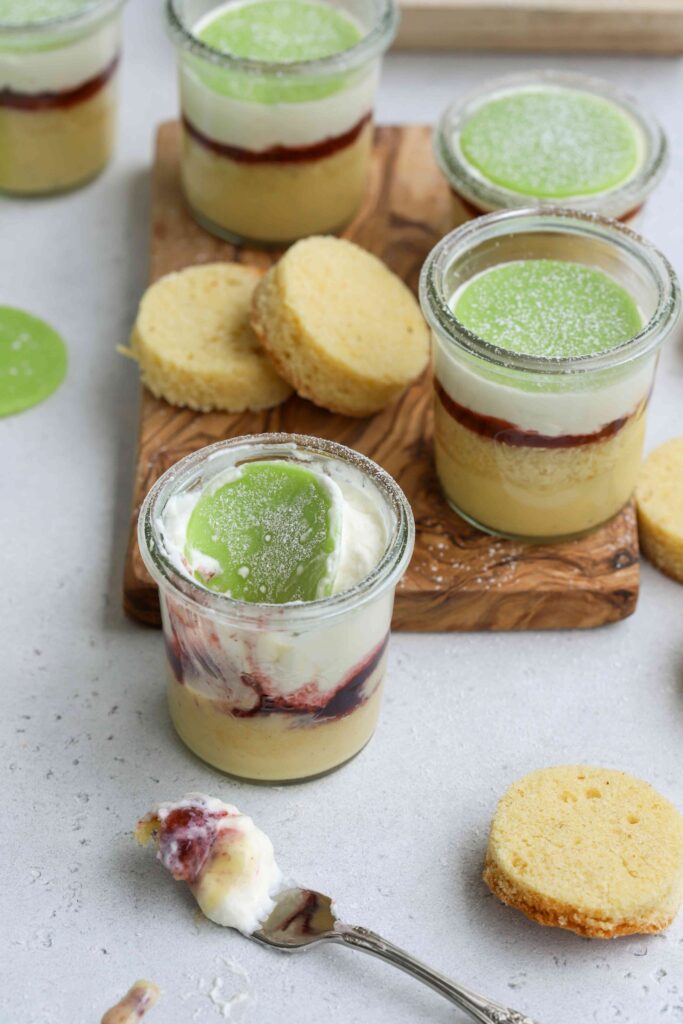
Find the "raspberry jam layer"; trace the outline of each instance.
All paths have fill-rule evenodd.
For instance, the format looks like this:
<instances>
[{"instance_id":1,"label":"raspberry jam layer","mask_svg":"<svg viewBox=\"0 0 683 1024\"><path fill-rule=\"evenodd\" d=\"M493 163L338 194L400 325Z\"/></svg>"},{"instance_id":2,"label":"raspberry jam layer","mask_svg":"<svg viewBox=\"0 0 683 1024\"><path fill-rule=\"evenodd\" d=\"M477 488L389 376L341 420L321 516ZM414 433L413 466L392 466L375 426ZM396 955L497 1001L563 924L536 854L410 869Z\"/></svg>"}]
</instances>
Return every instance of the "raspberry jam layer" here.
<instances>
[{"instance_id":1,"label":"raspberry jam layer","mask_svg":"<svg viewBox=\"0 0 683 1024\"><path fill-rule=\"evenodd\" d=\"M367 113L348 131L338 136L326 138L317 143L300 147L276 146L260 151L253 151L213 140L195 127L187 117L183 117L184 128L194 141L218 155L239 163L254 164L304 163L316 161L330 156L349 146L356 141L365 127L371 120L373 114Z\"/></svg>"},{"instance_id":2,"label":"raspberry jam layer","mask_svg":"<svg viewBox=\"0 0 683 1024\"><path fill-rule=\"evenodd\" d=\"M380 645L374 650L362 664L352 670L332 694L327 702L322 706L316 701L306 704L306 698L303 694L290 697L274 697L264 692L260 682L247 674L243 674L241 679L244 684L253 688L258 698L257 705L247 710L236 709L232 713L237 717L252 717L276 712L288 714L310 714L317 721L345 717L366 700L363 687L381 662L389 641L388 634ZM317 687L310 688L317 691Z\"/></svg>"},{"instance_id":3,"label":"raspberry jam layer","mask_svg":"<svg viewBox=\"0 0 683 1024\"><path fill-rule=\"evenodd\" d=\"M59 91L47 91L35 93L28 93L16 91L8 87L0 89L0 108L14 109L28 112L67 109L87 101L103 89L113 76L117 68L120 59L118 54L109 65L98 75L71 89Z\"/></svg>"},{"instance_id":4,"label":"raspberry jam layer","mask_svg":"<svg viewBox=\"0 0 683 1024\"><path fill-rule=\"evenodd\" d=\"M523 429L504 419L478 413L461 405L453 400L440 383L436 380L435 387L437 396L443 408L456 421L474 433L494 441L517 447L564 449L584 446L614 437L636 413L615 419L594 432L586 434L574 434L546 435L536 431Z\"/></svg>"},{"instance_id":5,"label":"raspberry jam layer","mask_svg":"<svg viewBox=\"0 0 683 1024\"><path fill-rule=\"evenodd\" d=\"M491 209L486 209L475 204L450 185L450 191L460 204L465 212L473 219L491 212ZM626 223L636 218L642 209L644 204L639 204L638 206L615 218L621 222Z\"/></svg>"},{"instance_id":6,"label":"raspberry jam layer","mask_svg":"<svg viewBox=\"0 0 683 1024\"><path fill-rule=\"evenodd\" d=\"M226 811L211 811L199 804L178 807L171 811L159 825L158 847L160 860L175 879L192 883L197 879L209 857L219 829L218 822L228 816Z\"/></svg>"},{"instance_id":7,"label":"raspberry jam layer","mask_svg":"<svg viewBox=\"0 0 683 1024\"><path fill-rule=\"evenodd\" d=\"M344 718L367 700L364 687L380 664L387 648L389 637L388 633L381 643L359 664L350 671L330 694L321 696L319 687L314 683L308 684L289 696L279 696L267 679L252 672L240 673L240 683L253 691L256 699L254 705L247 708L235 707L230 709L230 714L237 718L252 718L273 714L310 715L317 721ZM191 650L182 641L175 630L170 641L165 631L166 652L175 678L182 686L186 676L190 678L200 673L220 682L224 681L224 672L205 649L200 650L193 645Z\"/></svg>"}]
</instances>

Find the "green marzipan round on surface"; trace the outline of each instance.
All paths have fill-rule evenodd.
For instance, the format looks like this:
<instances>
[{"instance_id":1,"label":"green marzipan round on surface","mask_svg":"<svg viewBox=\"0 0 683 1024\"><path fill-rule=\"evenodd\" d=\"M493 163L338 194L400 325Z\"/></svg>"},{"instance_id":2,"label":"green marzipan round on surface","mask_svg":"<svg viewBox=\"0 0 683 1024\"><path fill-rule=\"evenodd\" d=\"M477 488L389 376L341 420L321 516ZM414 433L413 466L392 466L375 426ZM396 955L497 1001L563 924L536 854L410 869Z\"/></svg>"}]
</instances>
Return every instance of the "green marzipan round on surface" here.
<instances>
[{"instance_id":1,"label":"green marzipan round on surface","mask_svg":"<svg viewBox=\"0 0 683 1024\"><path fill-rule=\"evenodd\" d=\"M225 10L196 31L197 39L220 53L237 58L262 61L267 64L284 64L321 59L343 52L357 44L362 37L361 28L342 12L326 4L304 0L252 0ZM215 91L239 99L266 104L282 102L294 103L320 99L342 89L346 83L344 74L323 75L316 73L292 76L205 67L200 72L204 81Z\"/></svg>"},{"instance_id":2,"label":"green marzipan round on surface","mask_svg":"<svg viewBox=\"0 0 683 1024\"><path fill-rule=\"evenodd\" d=\"M547 358L579 358L610 350L631 339L640 331L643 321L634 299L620 284L603 272L579 263L541 259L510 262L483 272L469 281L454 299L453 313L463 325L487 342L514 353Z\"/></svg>"},{"instance_id":3,"label":"green marzipan round on surface","mask_svg":"<svg viewBox=\"0 0 683 1024\"><path fill-rule=\"evenodd\" d=\"M0 416L6 416L25 410L43 401L57 389L64 379L67 368L67 351L61 336L45 322L21 310L0 305Z\"/></svg>"},{"instance_id":4,"label":"green marzipan round on surface","mask_svg":"<svg viewBox=\"0 0 683 1024\"><path fill-rule=\"evenodd\" d=\"M195 577L209 589L227 594L235 599L256 603L282 603L313 600L331 594L338 560L341 521L331 487L317 474L306 468L283 462L250 463L240 468L239 475L200 498L191 515L187 528L185 556L192 565L195 551L216 560L221 571L209 579L195 571Z\"/></svg>"},{"instance_id":5,"label":"green marzipan round on surface","mask_svg":"<svg viewBox=\"0 0 683 1024\"><path fill-rule=\"evenodd\" d=\"M622 185L634 175L639 166L640 150L638 130L634 122L613 102L578 90L547 87L521 90L492 99L475 111L463 127L460 138L460 146L465 159L486 179L496 185L519 194L542 199L561 199L598 194Z\"/></svg>"}]
</instances>

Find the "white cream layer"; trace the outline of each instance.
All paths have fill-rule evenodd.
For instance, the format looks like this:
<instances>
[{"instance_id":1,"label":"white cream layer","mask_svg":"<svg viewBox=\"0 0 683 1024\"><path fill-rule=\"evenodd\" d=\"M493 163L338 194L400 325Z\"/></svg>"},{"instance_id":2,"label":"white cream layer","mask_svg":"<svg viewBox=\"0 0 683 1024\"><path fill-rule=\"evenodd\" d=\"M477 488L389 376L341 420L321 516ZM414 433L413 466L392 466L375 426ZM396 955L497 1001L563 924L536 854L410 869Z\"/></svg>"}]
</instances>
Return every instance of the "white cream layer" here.
<instances>
[{"instance_id":1,"label":"white cream layer","mask_svg":"<svg viewBox=\"0 0 683 1024\"><path fill-rule=\"evenodd\" d=\"M439 341L434 342L434 371L436 379L455 402L474 412L504 420L523 430L533 431L548 436L581 435L595 433L608 424L633 413L648 396L653 380L656 356L646 359L629 375L610 384L599 387L580 387L578 381L575 391L531 391L505 384L482 376L459 359L455 359L444 352Z\"/></svg>"},{"instance_id":2,"label":"white cream layer","mask_svg":"<svg viewBox=\"0 0 683 1024\"><path fill-rule=\"evenodd\" d=\"M254 823L251 818L240 813L238 809L215 798L192 793L175 803L160 803L152 812L162 823L173 810L199 805L210 813L227 813L216 821L217 832L209 857L195 881L190 887L203 913L211 920L220 925L236 929L247 935L253 934L270 914L274 907L274 898L282 886L282 874L276 862L271 841Z\"/></svg>"},{"instance_id":3,"label":"white cream layer","mask_svg":"<svg viewBox=\"0 0 683 1024\"><path fill-rule=\"evenodd\" d=\"M181 107L184 115L196 129L215 142L260 153L275 146L303 147L343 135L357 125L373 108L380 66L377 61L342 90L324 98L297 103L282 103L268 104L242 100L220 94L209 88L189 63L181 59L180 72Z\"/></svg>"},{"instance_id":4,"label":"white cream layer","mask_svg":"<svg viewBox=\"0 0 683 1024\"><path fill-rule=\"evenodd\" d=\"M75 88L97 77L112 63L119 51L121 34L120 16L114 15L103 23L97 25L88 35L66 41L49 49L18 51L14 53L0 49L0 89L8 88L21 93L61 92Z\"/></svg>"},{"instance_id":5,"label":"white cream layer","mask_svg":"<svg viewBox=\"0 0 683 1024\"><path fill-rule=\"evenodd\" d=\"M170 629L183 650L184 686L228 707L248 711L259 703L252 679L264 693L274 697L284 697L308 710L325 707L333 693L380 648L390 630L394 595L393 588L384 589L372 601L327 620L279 625L278 617L264 612L260 628L244 628L226 623L200 609L194 612L161 594L165 631Z\"/></svg>"}]
</instances>

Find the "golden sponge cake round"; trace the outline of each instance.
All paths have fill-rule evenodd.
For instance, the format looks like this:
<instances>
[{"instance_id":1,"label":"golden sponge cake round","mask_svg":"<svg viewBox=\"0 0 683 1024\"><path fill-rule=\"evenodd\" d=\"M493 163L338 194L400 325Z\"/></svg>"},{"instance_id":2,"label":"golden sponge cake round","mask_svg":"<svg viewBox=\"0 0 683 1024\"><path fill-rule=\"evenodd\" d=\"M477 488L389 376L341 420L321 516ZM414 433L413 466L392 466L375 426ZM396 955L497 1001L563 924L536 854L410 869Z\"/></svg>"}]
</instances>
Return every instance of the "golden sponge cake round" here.
<instances>
[{"instance_id":1,"label":"golden sponge cake round","mask_svg":"<svg viewBox=\"0 0 683 1024\"><path fill-rule=\"evenodd\" d=\"M683 899L683 819L676 808L647 784L623 772L584 766L566 766L537 770L515 783L501 799L492 822L483 879L497 897L539 923L568 929L584 936L600 938L661 931L671 923Z\"/></svg>"},{"instance_id":2,"label":"golden sponge cake round","mask_svg":"<svg viewBox=\"0 0 683 1024\"><path fill-rule=\"evenodd\" d=\"M663 572L677 580L683 582L683 438L676 438L665 443L650 454L641 469L636 490L636 501L641 549L648 559Z\"/></svg>"},{"instance_id":3,"label":"golden sponge cake round","mask_svg":"<svg viewBox=\"0 0 683 1024\"><path fill-rule=\"evenodd\" d=\"M215 263L192 267L163 277L148 289L142 300L131 339L131 353L138 361L143 382L153 394L173 404L204 411L219 410L234 412L267 408L278 404L289 396L291 389L279 376L261 349L250 323L250 308L254 290L262 274L254 268L232 263Z\"/></svg>"},{"instance_id":4,"label":"golden sponge cake round","mask_svg":"<svg viewBox=\"0 0 683 1024\"><path fill-rule=\"evenodd\" d=\"M301 395L330 410L352 416L367 416L385 407L425 370L429 353L429 333L418 304L408 287L376 257L351 242L332 237L313 237L297 242L267 274L255 292L252 324L278 371Z\"/></svg>"}]
</instances>

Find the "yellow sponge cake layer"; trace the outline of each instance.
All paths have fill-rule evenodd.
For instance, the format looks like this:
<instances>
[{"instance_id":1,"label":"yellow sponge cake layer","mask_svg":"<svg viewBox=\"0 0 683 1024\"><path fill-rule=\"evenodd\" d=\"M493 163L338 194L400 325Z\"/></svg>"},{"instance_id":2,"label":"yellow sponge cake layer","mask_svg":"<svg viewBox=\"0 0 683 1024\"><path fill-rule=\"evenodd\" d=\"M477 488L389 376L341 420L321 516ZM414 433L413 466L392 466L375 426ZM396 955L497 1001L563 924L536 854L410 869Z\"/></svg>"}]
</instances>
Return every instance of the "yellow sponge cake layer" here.
<instances>
[{"instance_id":1,"label":"yellow sponge cake layer","mask_svg":"<svg viewBox=\"0 0 683 1024\"><path fill-rule=\"evenodd\" d=\"M428 331L417 302L409 289L381 260L349 241L330 237L312 237L296 243L266 276L255 294L252 324L279 372L301 395L330 410L352 416L367 416L385 407L422 373L428 361L429 345Z\"/></svg>"},{"instance_id":2,"label":"yellow sponge cake layer","mask_svg":"<svg viewBox=\"0 0 683 1024\"><path fill-rule=\"evenodd\" d=\"M669 926L683 899L683 819L675 807L649 785L622 772L584 766L552 767L531 773L514 784L501 799L492 823L483 878L496 897L540 923L568 929L581 935L600 938L659 931Z\"/></svg>"},{"instance_id":3,"label":"yellow sponge cake layer","mask_svg":"<svg viewBox=\"0 0 683 1024\"><path fill-rule=\"evenodd\" d=\"M139 363L143 382L153 394L173 404L204 411L219 410L234 412L267 408L278 404L290 395L291 389L278 375L260 346L249 321L249 313L253 292L261 277L260 271L240 264L216 263L192 267L163 277L148 289L142 300L131 340L132 353Z\"/></svg>"},{"instance_id":4,"label":"yellow sponge cake layer","mask_svg":"<svg viewBox=\"0 0 683 1024\"><path fill-rule=\"evenodd\" d=\"M663 572L677 580L683 582L683 438L677 438L667 442L652 452L645 462L641 470L636 490L636 500L641 548L648 559Z\"/></svg>"}]
</instances>

